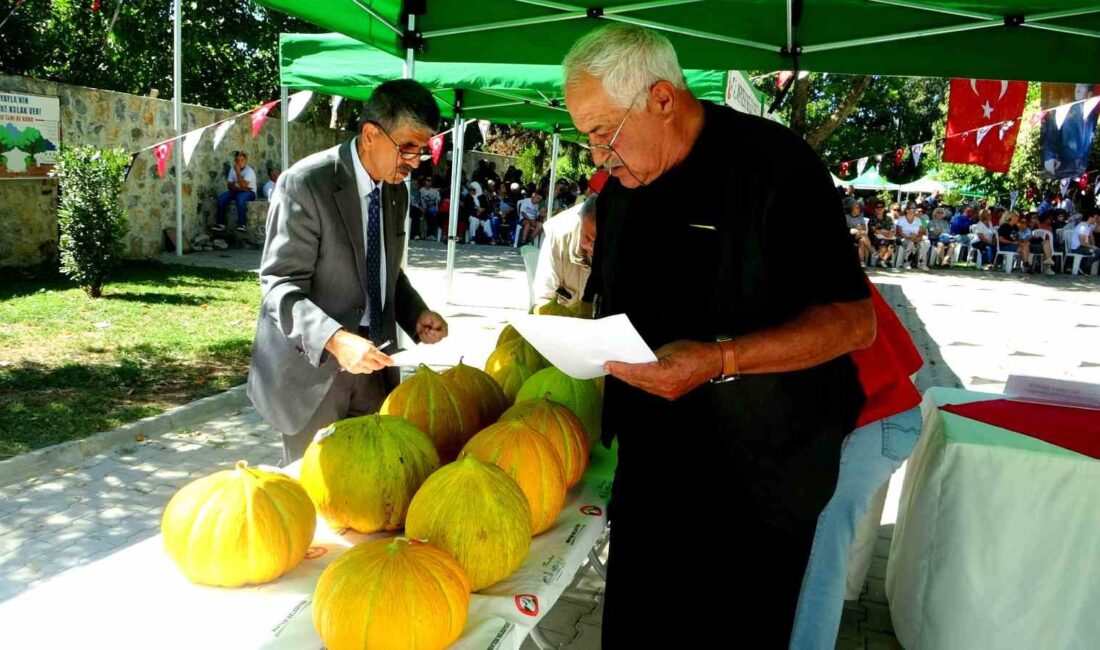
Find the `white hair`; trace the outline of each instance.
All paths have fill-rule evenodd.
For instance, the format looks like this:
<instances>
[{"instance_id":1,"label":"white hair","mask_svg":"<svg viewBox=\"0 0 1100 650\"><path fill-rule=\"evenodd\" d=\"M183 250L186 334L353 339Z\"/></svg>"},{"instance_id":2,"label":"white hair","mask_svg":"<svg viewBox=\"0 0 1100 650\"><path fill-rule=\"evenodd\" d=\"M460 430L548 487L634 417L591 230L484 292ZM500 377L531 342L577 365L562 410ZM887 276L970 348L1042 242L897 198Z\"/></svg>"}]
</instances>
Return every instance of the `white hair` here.
<instances>
[{"instance_id":1,"label":"white hair","mask_svg":"<svg viewBox=\"0 0 1100 650\"><path fill-rule=\"evenodd\" d=\"M681 89L687 87L674 48L668 39L654 30L627 24L616 23L589 32L573 45L563 62L564 82L568 85L582 75L590 75L601 80L603 88L619 107L628 107L643 92L659 81L666 81Z\"/></svg>"}]
</instances>

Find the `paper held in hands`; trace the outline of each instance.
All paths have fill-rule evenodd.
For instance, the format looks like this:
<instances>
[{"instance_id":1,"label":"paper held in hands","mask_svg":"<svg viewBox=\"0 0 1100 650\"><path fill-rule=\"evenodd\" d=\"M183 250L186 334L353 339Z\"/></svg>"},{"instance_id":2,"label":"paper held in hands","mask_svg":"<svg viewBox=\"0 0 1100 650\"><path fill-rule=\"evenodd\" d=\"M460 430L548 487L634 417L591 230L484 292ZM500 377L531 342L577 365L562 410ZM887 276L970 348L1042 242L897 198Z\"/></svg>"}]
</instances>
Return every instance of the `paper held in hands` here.
<instances>
[{"instance_id":1,"label":"paper held in hands","mask_svg":"<svg viewBox=\"0 0 1100 650\"><path fill-rule=\"evenodd\" d=\"M511 319L511 323L522 336L551 363L565 373L577 379L589 379L606 375L603 366L606 361L618 361L628 363L650 363L658 360L626 315L621 314L595 320L556 316L526 315Z\"/></svg>"}]
</instances>

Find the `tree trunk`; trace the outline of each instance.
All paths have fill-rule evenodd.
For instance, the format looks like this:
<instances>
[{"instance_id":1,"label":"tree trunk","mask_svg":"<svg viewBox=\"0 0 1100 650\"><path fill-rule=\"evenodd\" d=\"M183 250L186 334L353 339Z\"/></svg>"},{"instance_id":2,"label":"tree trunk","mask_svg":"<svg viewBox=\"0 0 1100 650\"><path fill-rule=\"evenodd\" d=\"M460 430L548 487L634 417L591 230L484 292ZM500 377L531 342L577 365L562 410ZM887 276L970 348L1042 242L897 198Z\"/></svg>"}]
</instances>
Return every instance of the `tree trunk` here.
<instances>
[{"instance_id":1,"label":"tree trunk","mask_svg":"<svg viewBox=\"0 0 1100 650\"><path fill-rule=\"evenodd\" d=\"M806 141L816 152L821 146L855 108L872 81L872 76L865 75L857 78L848 94L844 99L822 124L805 134ZM803 116L805 111L805 102L802 107ZM792 107L792 116L794 113L794 107Z\"/></svg>"},{"instance_id":2,"label":"tree trunk","mask_svg":"<svg viewBox=\"0 0 1100 650\"><path fill-rule=\"evenodd\" d=\"M808 75L804 78L794 80L794 85L791 92L791 105L790 128L805 139L807 134L806 111L810 93L810 78Z\"/></svg>"}]
</instances>

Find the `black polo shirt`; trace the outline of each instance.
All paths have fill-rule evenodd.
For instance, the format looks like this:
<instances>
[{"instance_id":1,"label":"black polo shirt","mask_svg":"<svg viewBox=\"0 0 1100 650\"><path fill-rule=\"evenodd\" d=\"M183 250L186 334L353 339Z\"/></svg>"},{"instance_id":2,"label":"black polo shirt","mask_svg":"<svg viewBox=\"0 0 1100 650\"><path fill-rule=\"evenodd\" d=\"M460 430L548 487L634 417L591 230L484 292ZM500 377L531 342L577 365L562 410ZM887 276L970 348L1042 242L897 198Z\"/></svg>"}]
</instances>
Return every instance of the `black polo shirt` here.
<instances>
[{"instance_id":1,"label":"black polo shirt","mask_svg":"<svg viewBox=\"0 0 1100 650\"><path fill-rule=\"evenodd\" d=\"M613 176L597 198L597 236L592 275L585 294L599 296L600 315L626 314L652 349L682 338L709 342L719 335L737 336L781 325L811 306L869 298L869 292L850 238L841 202L826 167L802 139L782 125L706 102L704 127L686 160L647 186L627 190ZM733 382L703 386L672 403L610 378L606 381L604 442L617 435L620 443L620 475L652 465L677 449L708 465L692 470L693 480L702 472L739 476L747 488L779 501L773 511L790 511L803 487L780 484L792 466L814 461L813 445L836 444L851 430L864 400L852 360L847 355L814 368L790 373L746 375ZM819 473L821 480L807 479L805 489L828 489L836 471L834 456ZM632 482L616 480L616 495Z\"/></svg>"}]
</instances>

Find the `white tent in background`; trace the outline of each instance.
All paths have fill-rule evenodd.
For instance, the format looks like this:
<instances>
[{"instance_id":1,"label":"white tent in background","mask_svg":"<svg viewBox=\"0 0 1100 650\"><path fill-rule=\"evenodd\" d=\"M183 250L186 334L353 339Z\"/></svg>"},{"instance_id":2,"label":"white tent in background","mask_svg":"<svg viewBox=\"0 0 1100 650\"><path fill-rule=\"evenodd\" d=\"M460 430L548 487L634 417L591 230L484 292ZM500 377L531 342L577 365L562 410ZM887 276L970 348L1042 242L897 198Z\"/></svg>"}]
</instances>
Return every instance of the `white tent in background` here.
<instances>
[{"instance_id":1,"label":"white tent in background","mask_svg":"<svg viewBox=\"0 0 1100 650\"><path fill-rule=\"evenodd\" d=\"M930 174L909 183L900 186L899 191L903 193L930 194L937 192L944 193L954 184L949 182L945 183L938 180Z\"/></svg>"}]
</instances>

